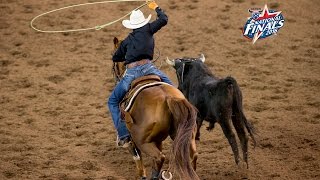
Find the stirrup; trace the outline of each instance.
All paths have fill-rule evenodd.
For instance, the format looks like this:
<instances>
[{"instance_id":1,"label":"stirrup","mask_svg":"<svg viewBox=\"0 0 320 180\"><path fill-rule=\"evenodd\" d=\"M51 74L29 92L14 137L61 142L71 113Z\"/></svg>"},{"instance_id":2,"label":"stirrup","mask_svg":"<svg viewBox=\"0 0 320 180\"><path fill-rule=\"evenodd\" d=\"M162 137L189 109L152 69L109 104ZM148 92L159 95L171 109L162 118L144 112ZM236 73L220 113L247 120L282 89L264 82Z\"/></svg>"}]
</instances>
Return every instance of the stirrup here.
<instances>
[{"instance_id":1,"label":"stirrup","mask_svg":"<svg viewBox=\"0 0 320 180\"><path fill-rule=\"evenodd\" d=\"M118 135L117 137L117 139L116 143L117 147L124 148L128 148L129 147L131 142L130 137L126 137L125 139L121 140L120 139Z\"/></svg>"}]
</instances>

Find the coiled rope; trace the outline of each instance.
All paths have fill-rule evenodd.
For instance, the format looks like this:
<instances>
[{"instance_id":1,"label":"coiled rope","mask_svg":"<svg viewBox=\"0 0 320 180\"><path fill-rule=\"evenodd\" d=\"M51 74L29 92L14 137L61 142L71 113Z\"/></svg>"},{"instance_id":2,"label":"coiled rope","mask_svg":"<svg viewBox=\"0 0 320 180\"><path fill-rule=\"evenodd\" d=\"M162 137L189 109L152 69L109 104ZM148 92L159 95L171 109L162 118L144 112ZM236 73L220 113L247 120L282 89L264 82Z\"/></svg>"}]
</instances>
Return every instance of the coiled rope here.
<instances>
[{"instance_id":1,"label":"coiled rope","mask_svg":"<svg viewBox=\"0 0 320 180\"><path fill-rule=\"evenodd\" d=\"M36 28L33 24L36 19L42 16L55 12L66 9L82 6L98 4L109 3L128 2L138 2L143 1L146 3L143 4L132 10L137 10L148 4L144 0L109 0L107 1L103 1L87 3L78 4L67 6L49 11L41 14L33 18L30 23L32 29L33 29L36 31L44 33L53 33L72 32L82 31L95 30L100 30L105 27L108 26L109 26L121 20L130 15L132 11L123 16L118 19L105 24L99 25L93 27L76 29L62 30L43 30Z\"/></svg>"}]
</instances>

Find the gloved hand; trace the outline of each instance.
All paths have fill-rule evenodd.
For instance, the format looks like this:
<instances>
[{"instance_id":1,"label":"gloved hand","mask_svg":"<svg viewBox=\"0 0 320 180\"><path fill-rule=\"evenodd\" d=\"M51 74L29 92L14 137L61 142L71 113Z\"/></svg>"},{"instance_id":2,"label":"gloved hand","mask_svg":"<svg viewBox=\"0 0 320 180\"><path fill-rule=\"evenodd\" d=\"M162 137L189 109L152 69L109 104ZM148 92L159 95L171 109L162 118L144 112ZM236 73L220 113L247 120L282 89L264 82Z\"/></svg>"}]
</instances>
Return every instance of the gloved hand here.
<instances>
[{"instance_id":1,"label":"gloved hand","mask_svg":"<svg viewBox=\"0 0 320 180\"><path fill-rule=\"evenodd\" d=\"M155 2L154 0L146 0L146 2L149 8L155 10L158 6Z\"/></svg>"}]
</instances>

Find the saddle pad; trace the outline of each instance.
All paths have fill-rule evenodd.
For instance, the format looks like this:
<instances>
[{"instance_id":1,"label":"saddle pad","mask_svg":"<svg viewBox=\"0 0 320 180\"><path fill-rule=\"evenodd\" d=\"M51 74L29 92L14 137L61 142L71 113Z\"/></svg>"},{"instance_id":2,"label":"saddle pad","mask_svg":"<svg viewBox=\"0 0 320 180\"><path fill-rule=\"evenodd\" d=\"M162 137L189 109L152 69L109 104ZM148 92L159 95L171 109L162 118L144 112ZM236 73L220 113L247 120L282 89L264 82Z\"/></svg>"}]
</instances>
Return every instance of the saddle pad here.
<instances>
[{"instance_id":1,"label":"saddle pad","mask_svg":"<svg viewBox=\"0 0 320 180\"><path fill-rule=\"evenodd\" d=\"M121 107L122 107L124 111L128 112L130 109L131 108L136 96L144 89L147 89L145 88L161 85L168 85L172 86L170 84L163 82L151 82L153 83L144 84L136 89L133 94L133 95L129 97L124 99L121 103Z\"/></svg>"}]
</instances>

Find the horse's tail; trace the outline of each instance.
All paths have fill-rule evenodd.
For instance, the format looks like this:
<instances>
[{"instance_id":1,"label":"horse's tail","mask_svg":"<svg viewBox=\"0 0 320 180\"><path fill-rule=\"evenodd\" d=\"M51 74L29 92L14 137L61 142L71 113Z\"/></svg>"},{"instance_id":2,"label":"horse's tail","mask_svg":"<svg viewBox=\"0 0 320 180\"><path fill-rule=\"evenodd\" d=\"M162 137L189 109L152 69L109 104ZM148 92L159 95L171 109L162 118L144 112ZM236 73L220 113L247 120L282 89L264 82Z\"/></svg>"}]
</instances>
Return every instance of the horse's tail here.
<instances>
[{"instance_id":1,"label":"horse's tail","mask_svg":"<svg viewBox=\"0 0 320 180\"><path fill-rule=\"evenodd\" d=\"M196 122L197 112L193 105L192 105L185 99L172 98L168 98L167 101L168 106L174 118L174 123L172 123L176 130L174 137L173 148L174 162L174 166L180 177L180 179L189 180L198 180L199 178L192 166L191 162L190 153L191 144L193 136L194 130L196 127Z\"/></svg>"},{"instance_id":2,"label":"horse's tail","mask_svg":"<svg viewBox=\"0 0 320 180\"><path fill-rule=\"evenodd\" d=\"M233 89L233 104L232 106L234 111L240 115L240 118L245 126L249 134L253 141L254 145L255 148L256 144L256 141L254 136L255 132L255 130L253 126L247 119L244 114L243 110L242 99L242 94L240 88L235 79L231 77L228 77L225 79L229 85L233 85L231 86L227 86L230 88L232 87Z\"/></svg>"}]
</instances>

